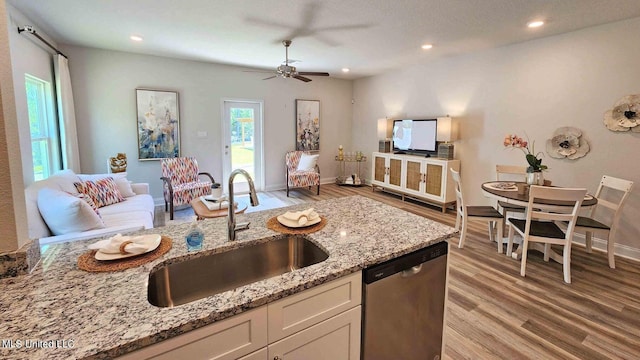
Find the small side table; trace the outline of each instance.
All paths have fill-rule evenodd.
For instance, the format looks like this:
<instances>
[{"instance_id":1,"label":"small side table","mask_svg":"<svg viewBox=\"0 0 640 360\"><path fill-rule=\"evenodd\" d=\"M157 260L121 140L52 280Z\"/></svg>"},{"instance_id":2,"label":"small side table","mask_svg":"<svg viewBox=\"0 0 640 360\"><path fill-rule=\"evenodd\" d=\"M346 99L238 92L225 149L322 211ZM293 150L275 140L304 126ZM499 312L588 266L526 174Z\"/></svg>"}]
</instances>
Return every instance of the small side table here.
<instances>
[{"instance_id":1,"label":"small side table","mask_svg":"<svg viewBox=\"0 0 640 360\"><path fill-rule=\"evenodd\" d=\"M191 205L197 217L197 220L202 220L206 218L214 218L227 216L229 209L227 208L216 210L209 210L199 197L191 201ZM247 208L247 204L241 204L240 206L236 206L235 213L237 214L244 213Z\"/></svg>"},{"instance_id":2,"label":"small side table","mask_svg":"<svg viewBox=\"0 0 640 360\"><path fill-rule=\"evenodd\" d=\"M366 156L343 156L341 159L339 156L335 156L335 159L338 163L338 177L336 178L336 182L338 185L357 186L365 186L364 181L361 172L361 164L367 161ZM361 184L347 183L346 181L347 177L351 177L353 166L355 163L355 173L361 180Z\"/></svg>"}]
</instances>

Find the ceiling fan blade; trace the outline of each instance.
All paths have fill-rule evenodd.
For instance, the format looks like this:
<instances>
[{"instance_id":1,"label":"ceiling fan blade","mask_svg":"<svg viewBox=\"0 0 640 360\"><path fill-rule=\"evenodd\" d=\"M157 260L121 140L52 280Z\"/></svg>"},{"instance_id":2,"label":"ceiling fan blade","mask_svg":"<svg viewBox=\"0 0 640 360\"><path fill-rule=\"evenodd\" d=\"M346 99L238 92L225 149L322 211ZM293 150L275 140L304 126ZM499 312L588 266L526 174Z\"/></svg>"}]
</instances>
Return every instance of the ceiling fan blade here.
<instances>
[{"instance_id":1,"label":"ceiling fan blade","mask_svg":"<svg viewBox=\"0 0 640 360\"><path fill-rule=\"evenodd\" d=\"M277 77L277 75L273 75L273 76L262 79L263 80L267 80Z\"/></svg>"},{"instance_id":2,"label":"ceiling fan blade","mask_svg":"<svg viewBox=\"0 0 640 360\"><path fill-rule=\"evenodd\" d=\"M316 76L330 76L330 74L326 72L298 72L299 75Z\"/></svg>"},{"instance_id":3,"label":"ceiling fan blade","mask_svg":"<svg viewBox=\"0 0 640 360\"><path fill-rule=\"evenodd\" d=\"M310 79L299 75L298 75L291 76L294 78L305 82L309 82L313 80Z\"/></svg>"}]
</instances>

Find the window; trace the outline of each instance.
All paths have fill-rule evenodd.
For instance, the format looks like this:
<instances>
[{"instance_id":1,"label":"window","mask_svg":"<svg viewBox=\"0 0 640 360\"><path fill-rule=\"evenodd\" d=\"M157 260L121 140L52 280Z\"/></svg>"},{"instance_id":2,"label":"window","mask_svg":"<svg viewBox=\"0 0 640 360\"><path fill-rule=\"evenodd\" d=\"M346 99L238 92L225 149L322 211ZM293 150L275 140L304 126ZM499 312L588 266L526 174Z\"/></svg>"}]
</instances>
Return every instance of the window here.
<instances>
[{"instance_id":1,"label":"window","mask_svg":"<svg viewBox=\"0 0 640 360\"><path fill-rule=\"evenodd\" d=\"M48 82L29 75L25 75L25 82L32 151L33 165L34 181L42 180L50 176L54 172L60 168L58 140L58 129L53 114L52 91L51 84Z\"/></svg>"}]
</instances>

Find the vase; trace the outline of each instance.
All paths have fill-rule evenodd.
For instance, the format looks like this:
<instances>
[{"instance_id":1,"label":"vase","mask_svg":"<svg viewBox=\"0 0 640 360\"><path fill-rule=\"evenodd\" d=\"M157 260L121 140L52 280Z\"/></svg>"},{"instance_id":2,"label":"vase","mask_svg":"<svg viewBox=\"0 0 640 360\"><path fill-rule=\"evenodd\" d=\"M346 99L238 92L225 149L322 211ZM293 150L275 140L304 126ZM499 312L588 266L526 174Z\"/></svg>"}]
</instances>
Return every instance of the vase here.
<instances>
[{"instance_id":1,"label":"vase","mask_svg":"<svg viewBox=\"0 0 640 360\"><path fill-rule=\"evenodd\" d=\"M527 184L530 185L538 185L542 186L544 183L543 171L535 171L533 172L528 172L527 175Z\"/></svg>"}]
</instances>

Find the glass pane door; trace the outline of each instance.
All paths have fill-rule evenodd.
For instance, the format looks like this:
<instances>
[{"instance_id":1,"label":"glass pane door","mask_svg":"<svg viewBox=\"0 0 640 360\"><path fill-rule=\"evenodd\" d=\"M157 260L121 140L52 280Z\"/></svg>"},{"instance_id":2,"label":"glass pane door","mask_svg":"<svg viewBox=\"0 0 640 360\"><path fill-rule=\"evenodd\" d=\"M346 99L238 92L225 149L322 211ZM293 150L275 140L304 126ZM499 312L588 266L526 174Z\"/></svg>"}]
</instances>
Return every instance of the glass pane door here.
<instances>
[{"instance_id":1,"label":"glass pane door","mask_svg":"<svg viewBox=\"0 0 640 360\"><path fill-rule=\"evenodd\" d=\"M261 104L257 102L245 102L225 101L224 112L224 138L225 144L224 155L224 185L226 186L231 172L236 169L242 169L248 172L253 180L257 190L262 189L262 177L261 173L262 165L260 161L261 157L261 133L260 129L261 117ZM238 193L248 192L248 181L243 176L237 176L234 180L234 191Z\"/></svg>"}]
</instances>

